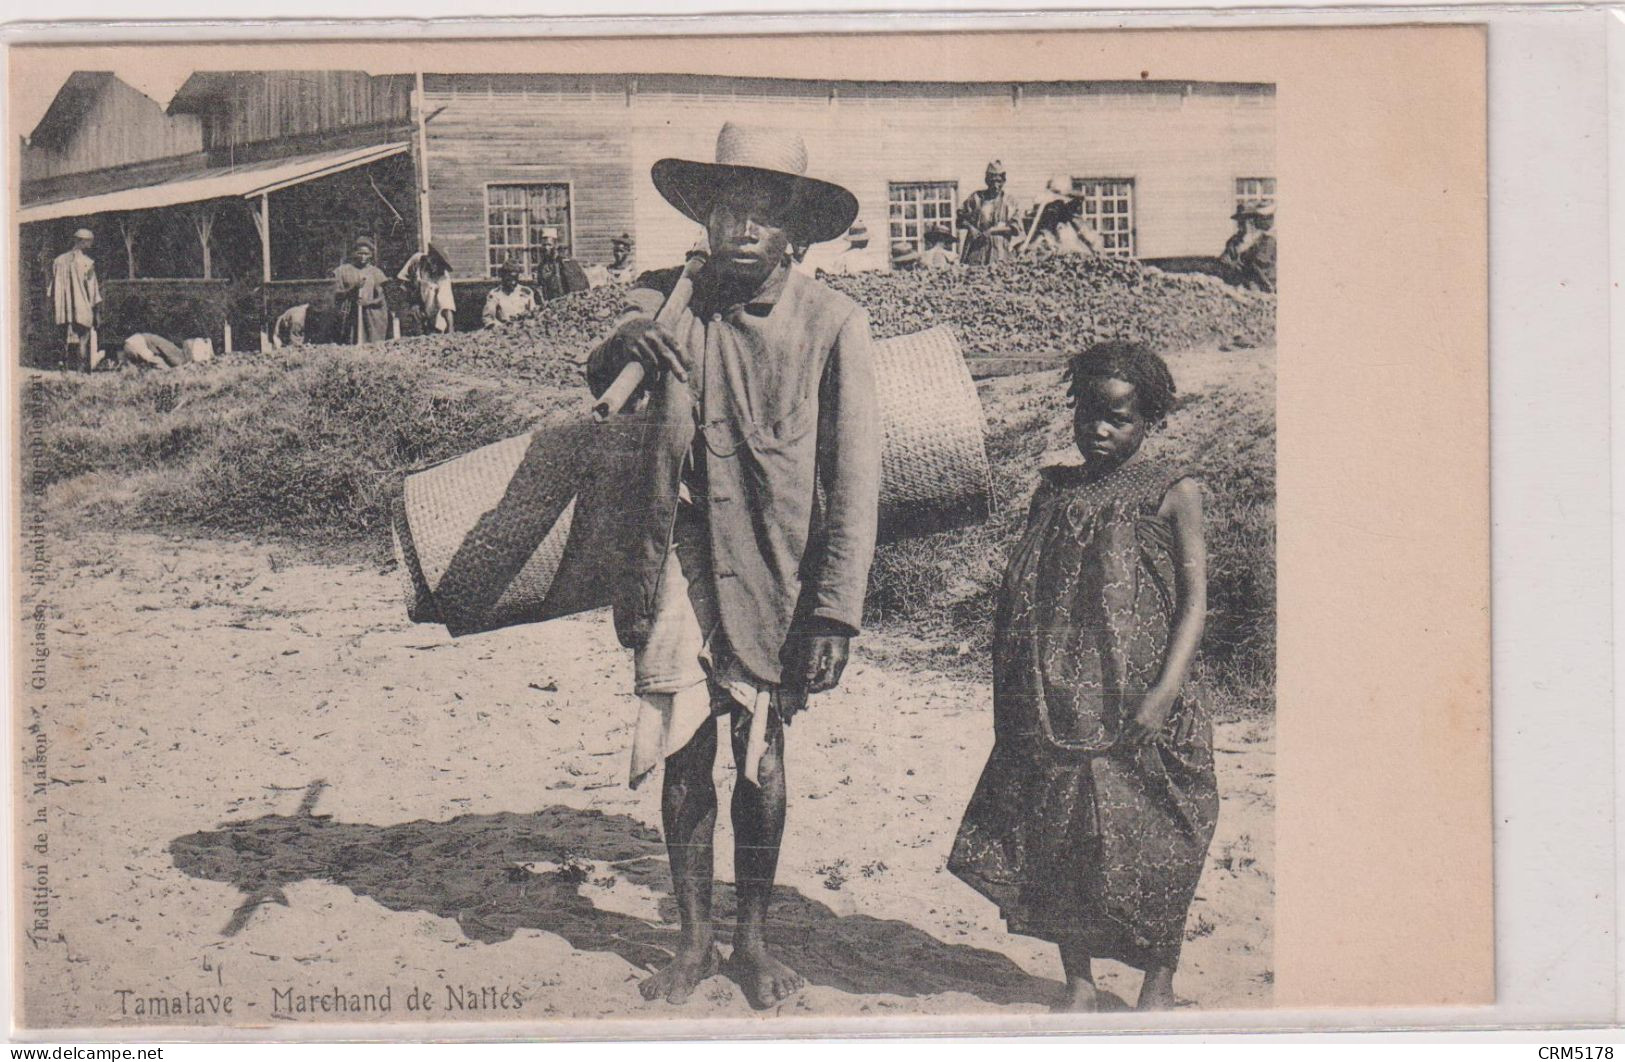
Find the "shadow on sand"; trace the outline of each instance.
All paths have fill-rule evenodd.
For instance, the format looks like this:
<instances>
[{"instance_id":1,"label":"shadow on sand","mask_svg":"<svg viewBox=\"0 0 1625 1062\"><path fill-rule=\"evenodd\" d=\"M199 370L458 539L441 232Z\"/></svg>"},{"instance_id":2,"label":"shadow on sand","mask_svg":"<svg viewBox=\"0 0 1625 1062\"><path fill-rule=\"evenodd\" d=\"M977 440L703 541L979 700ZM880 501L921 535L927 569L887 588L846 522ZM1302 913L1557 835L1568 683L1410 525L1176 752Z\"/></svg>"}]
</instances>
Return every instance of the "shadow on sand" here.
<instances>
[{"instance_id":1,"label":"shadow on sand","mask_svg":"<svg viewBox=\"0 0 1625 1062\"><path fill-rule=\"evenodd\" d=\"M455 921L467 937L486 943L505 941L521 928L557 933L577 949L610 952L641 968L654 969L667 961L677 937L665 851L657 832L627 816L556 806L531 814L468 815L442 822L418 821L389 826L343 823L309 813L320 787L313 786L298 814L271 815L177 838L168 847L176 866L191 877L234 884L246 897L223 930L229 937L242 929L263 903L288 904L283 887L307 879L332 882L395 911L424 911ZM1050 1003L1060 995L1060 984L1029 975L1000 953L944 942L907 923L858 915L842 915L788 887L776 888L768 935L779 954L811 982L853 993L919 996L960 990L995 1004ZM610 875L658 894L663 925L597 906L582 892L588 864L608 863ZM732 930L734 889L718 882L715 915L724 944ZM560 869L536 873L524 864L552 863Z\"/></svg>"}]
</instances>

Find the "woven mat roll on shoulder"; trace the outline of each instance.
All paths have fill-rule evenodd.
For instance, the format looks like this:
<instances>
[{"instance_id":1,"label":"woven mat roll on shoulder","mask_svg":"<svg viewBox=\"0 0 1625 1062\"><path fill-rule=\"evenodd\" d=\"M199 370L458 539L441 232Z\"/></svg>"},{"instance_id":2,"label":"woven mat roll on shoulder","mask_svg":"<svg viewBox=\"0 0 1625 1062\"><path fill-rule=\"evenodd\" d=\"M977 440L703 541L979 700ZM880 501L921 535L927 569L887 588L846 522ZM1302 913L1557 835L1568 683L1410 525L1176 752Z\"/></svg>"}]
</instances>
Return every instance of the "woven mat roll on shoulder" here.
<instances>
[{"instance_id":1,"label":"woven mat roll on shoulder","mask_svg":"<svg viewBox=\"0 0 1625 1062\"><path fill-rule=\"evenodd\" d=\"M594 474L636 451L645 426L641 414L626 414L597 426L581 415L557 419L528 434L488 446L406 477L394 531L410 615L417 622L443 622L454 636L553 618L608 605L610 581L620 562L614 531L625 503L607 493L615 477ZM974 385L953 333L944 326L876 343L875 370L883 435L880 538L887 542L981 522L992 510L991 472L985 449L985 420Z\"/></svg>"}]
</instances>

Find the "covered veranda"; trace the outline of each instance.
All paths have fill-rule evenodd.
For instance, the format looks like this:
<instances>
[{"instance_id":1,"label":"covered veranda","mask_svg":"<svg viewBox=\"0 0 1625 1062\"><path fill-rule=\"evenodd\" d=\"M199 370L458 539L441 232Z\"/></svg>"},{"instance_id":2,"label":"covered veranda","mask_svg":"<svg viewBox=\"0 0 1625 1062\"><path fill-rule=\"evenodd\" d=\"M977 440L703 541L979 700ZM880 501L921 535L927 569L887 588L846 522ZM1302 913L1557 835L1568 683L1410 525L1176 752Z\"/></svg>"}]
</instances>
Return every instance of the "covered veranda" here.
<instances>
[{"instance_id":1,"label":"covered veranda","mask_svg":"<svg viewBox=\"0 0 1625 1062\"><path fill-rule=\"evenodd\" d=\"M22 285L27 301L25 348L35 365L52 351L54 331L45 292L52 258L70 246L74 229L86 227L97 236L93 253L104 292L103 345L116 344L133 331L209 336L219 349L263 347L270 324L285 307L329 294L332 274L357 236L367 235L377 243L379 264L387 271L398 267L417 247L416 197L408 143L394 142L210 169L139 187L24 204L20 212Z\"/></svg>"}]
</instances>

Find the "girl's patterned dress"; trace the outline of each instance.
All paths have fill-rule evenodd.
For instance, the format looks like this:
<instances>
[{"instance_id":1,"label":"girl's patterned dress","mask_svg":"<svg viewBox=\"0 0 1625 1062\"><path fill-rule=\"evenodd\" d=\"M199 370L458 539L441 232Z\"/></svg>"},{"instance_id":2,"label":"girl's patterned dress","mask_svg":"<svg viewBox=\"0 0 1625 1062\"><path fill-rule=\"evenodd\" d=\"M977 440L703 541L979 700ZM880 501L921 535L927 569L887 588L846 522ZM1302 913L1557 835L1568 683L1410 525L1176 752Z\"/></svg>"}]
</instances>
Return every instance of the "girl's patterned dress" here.
<instances>
[{"instance_id":1,"label":"girl's patterned dress","mask_svg":"<svg viewBox=\"0 0 1625 1062\"><path fill-rule=\"evenodd\" d=\"M1032 503L1025 531L1009 562L995 622L994 669L995 745L960 827L948 868L998 905L1011 931L1057 942L1077 942L1096 955L1143 968L1177 962L1188 910L1216 823L1218 807L1210 721L1200 705L1181 696L1161 736L1149 748L1116 747L1119 728L1160 673L1175 621L1175 551L1172 524L1157 515L1162 499L1185 472L1164 462L1143 458L1090 484L1076 468L1047 468Z\"/></svg>"}]
</instances>

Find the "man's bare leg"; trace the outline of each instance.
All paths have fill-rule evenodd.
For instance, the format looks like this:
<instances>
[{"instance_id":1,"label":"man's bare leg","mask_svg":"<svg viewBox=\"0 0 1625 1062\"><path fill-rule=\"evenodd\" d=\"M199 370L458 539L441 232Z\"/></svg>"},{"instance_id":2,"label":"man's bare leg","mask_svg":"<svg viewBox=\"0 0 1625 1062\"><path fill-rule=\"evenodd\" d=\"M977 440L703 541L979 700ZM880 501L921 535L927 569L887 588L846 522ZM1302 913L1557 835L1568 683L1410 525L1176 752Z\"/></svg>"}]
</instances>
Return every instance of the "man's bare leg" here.
<instances>
[{"instance_id":1,"label":"man's bare leg","mask_svg":"<svg viewBox=\"0 0 1625 1062\"><path fill-rule=\"evenodd\" d=\"M714 941L711 913L713 873L713 835L717 810L715 786L712 775L717 748L716 723L708 720L682 749L665 759L662 798L662 818L681 926L681 938L676 956L665 968L643 981L639 989L646 999L664 998L673 1004L685 1002L699 983L719 971L720 955Z\"/></svg>"},{"instance_id":2,"label":"man's bare leg","mask_svg":"<svg viewBox=\"0 0 1625 1062\"><path fill-rule=\"evenodd\" d=\"M738 915L733 949L728 962L728 972L736 979L753 1007L766 1008L780 1003L800 989L805 982L801 976L769 952L765 938L765 920L772 893L786 813L786 785L783 760L784 733L776 712L768 721L767 746L758 769L758 783L754 784L744 778L745 760L750 714L736 711L731 720L732 743L738 774L735 784L731 809L735 835L735 873Z\"/></svg>"}]
</instances>

